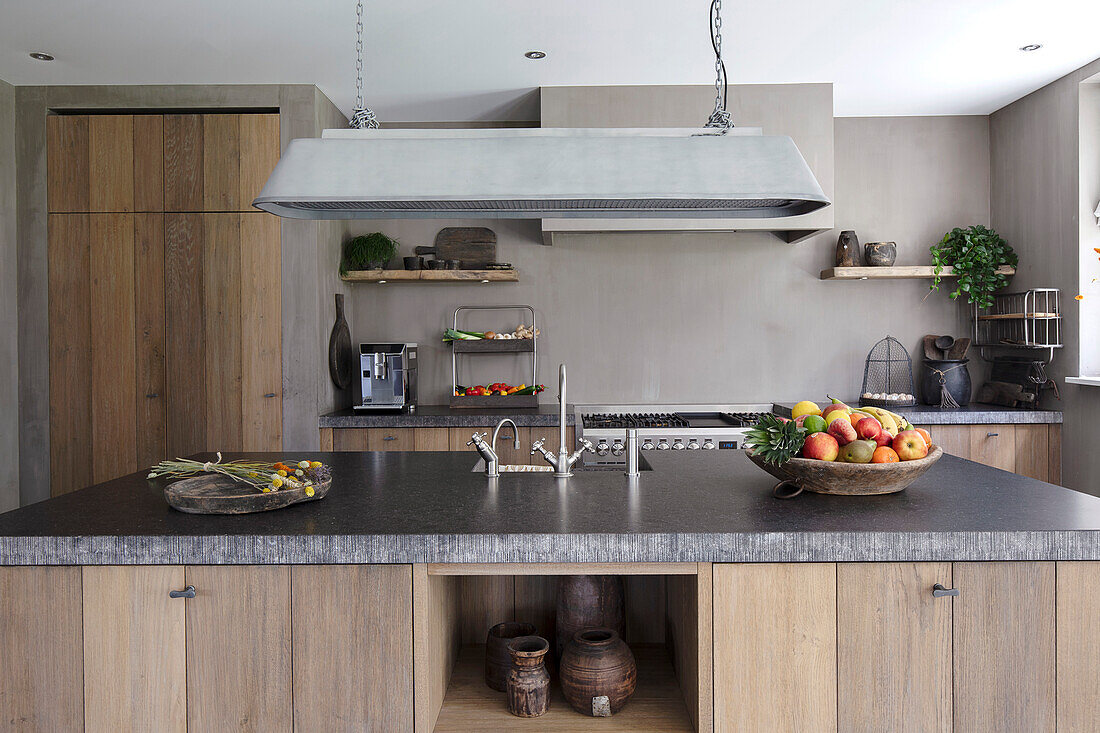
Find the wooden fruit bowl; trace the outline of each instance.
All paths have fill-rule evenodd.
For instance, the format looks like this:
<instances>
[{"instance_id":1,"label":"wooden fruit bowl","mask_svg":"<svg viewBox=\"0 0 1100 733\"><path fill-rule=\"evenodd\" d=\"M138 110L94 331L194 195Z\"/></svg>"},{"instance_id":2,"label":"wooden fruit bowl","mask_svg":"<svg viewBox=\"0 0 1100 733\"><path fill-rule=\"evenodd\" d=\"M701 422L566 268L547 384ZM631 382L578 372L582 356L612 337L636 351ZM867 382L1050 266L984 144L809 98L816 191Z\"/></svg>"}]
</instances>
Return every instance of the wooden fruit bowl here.
<instances>
[{"instance_id":1,"label":"wooden fruit bowl","mask_svg":"<svg viewBox=\"0 0 1100 733\"><path fill-rule=\"evenodd\" d=\"M781 466L768 465L750 449L745 452L753 462L780 481L773 491L778 498L792 498L804 491L823 494L840 495L875 495L899 492L905 489L939 460L943 453L941 446L932 445L927 456L921 459L896 463L868 464L842 463L800 458L794 458Z\"/></svg>"}]
</instances>

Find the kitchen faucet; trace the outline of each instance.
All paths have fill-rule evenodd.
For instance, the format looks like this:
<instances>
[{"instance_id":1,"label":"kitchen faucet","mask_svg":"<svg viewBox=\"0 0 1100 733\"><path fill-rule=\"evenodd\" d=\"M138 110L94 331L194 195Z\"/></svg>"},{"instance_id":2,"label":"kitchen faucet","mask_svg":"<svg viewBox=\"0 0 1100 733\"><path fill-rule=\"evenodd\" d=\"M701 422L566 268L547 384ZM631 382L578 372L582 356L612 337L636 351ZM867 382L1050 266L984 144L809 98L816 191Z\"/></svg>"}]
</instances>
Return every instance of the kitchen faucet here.
<instances>
[{"instance_id":1,"label":"kitchen faucet","mask_svg":"<svg viewBox=\"0 0 1100 733\"><path fill-rule=\"evenodd\" d=\"M498 423L492 434L491 443L486 443L484 439L488 436L488 433L474 433L467 445L473 445L485 460L486 466L486 476L491 477L499 477L499 455L496 451L496 442L501 428L507 423L512 424L514 437L514 448L519 450L518 428L512 419L505 418Z\"/></svg>"},{"instance_id":2,"label":"kitchen faucet","mask_svg":"<svg viewBox=\"0 0 1100 733\"><path fill-rule=\"evenodd\" d=\"M594 448L588 439L580 438L581 447L569 455L566 438L566 367L563 362L559 367L559 429L560 441L557 455L552 454L543 447L546 439L539 439L532 444L531 455L540 452L548 463L554 468L554 476L561 478L572 476L572 468L586 450L594 452Z\"/></svg>"}]
</instances>

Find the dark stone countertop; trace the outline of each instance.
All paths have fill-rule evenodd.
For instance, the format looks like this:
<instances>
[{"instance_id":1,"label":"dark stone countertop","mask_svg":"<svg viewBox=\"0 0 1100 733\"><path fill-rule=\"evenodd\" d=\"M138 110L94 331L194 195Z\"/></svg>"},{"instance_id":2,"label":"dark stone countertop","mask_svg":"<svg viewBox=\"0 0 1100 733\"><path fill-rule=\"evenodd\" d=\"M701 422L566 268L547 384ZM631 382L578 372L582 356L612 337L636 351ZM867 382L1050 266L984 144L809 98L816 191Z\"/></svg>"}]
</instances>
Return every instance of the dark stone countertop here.
<instances>
[{"instance_id":1,"label":"dark stone countertop","mask_svg":"<svg viewBox=\"0 0 1100 733\"><path fill-rule=\"evenodd\" d=\"M512 418L519 427L542 427L558 425L559 407L557 403L545 403L536 408L498 409L472 408L452 408L446 405L419 405L414 413L405 413L358 411L348 408L322 415L319 419L319 428L420 427L480 427L494 425L501 419ZM574 425L573 405L567 405L566 425Z\"/></svg>"},{"instance_id":2,"label":"dark stone countertop","mask_svg":"<svg viewBox=\"0 0 1100 733\"><path fill-rule=\"evenodd\" d=\"M986 404L972 403L967 406L954 409L947 409L936 406L918 405L910 407L889 408L894 412L903 415L913 424L918 426L931 425L1006 424L1059 424L1063 422L1063 412L1055 410L1015 408ZM785 414L789 415L794 403L781 403L776 406L785 410ZM831 401L827 399L816 402L822 408ZM845 402L852 406L858 405L858 399Z\"/></svg>"},{"instance_id":3,"label":"dark stone countertop","mask_svg":"<svg viewBox=\"0 0 1100 733\"><path fill-rule=\"evenodd\" d=\"M474 453L353 452L295 455L324 461L332 467L335 484L325 499L249 516L204 516L179 513L166 506L160 486L138 473L0 515L0 565L71 564L179 564L350 563L900 561L1100 559L1100 499L947 455L903 493L869 497L805 495L786 502L771 498L772 479L738 450L692 454L649 453L653 469L632 483L619 472L584 471L560 481L545 474L505 475L493 481L471 471ZM246 454L273 461L277 454Z\"/></svg>"}]
</instances>

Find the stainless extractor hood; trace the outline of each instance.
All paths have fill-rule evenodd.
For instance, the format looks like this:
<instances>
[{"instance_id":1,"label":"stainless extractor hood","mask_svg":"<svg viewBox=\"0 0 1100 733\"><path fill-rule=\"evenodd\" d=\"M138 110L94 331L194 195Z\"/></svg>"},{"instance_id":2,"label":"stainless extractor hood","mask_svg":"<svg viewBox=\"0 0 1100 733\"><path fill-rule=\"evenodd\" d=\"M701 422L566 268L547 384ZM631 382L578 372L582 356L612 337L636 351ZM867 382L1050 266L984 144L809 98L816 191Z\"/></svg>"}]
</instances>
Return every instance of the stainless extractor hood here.
<instances>
[{"instance_id":1,"label":"stainless extractor hood","mask_svg":"<svg viewBox=\"0 0 1100 733\"><path fill-rule=\"evenodd\" d=\"M724 133L708 128L578 129L525 128L521 129L387 130L326 130L320 139L295 139L289 144L253 206L280 216L305 219L410 218L718 218L745 219L796 216L817 210L830 203L792 139L785 136L764 136L759 128L734 128Z\"/></svg>"}]
</instances>

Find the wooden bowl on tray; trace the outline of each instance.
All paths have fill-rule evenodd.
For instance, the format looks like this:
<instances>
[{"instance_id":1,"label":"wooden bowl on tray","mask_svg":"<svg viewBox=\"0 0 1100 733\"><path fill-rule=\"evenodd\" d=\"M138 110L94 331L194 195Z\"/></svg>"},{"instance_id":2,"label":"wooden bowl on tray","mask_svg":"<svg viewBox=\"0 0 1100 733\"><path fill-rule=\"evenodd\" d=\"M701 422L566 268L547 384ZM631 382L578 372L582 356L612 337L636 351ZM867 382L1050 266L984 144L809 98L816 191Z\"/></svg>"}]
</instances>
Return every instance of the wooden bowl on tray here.
<instances>
[{"instance_id":1,"label":"wooden bowl on tray","mask_svg":"<svg viewBox=\"0 0 1100 733\"><path fill-rule=\"evenodd\" d=\"M781 481L773 491L777 498L793 498L803 491L834 495L876 495L894 493L904 490L943 456L942 447L932 445L926 457L921 459L891 463L862 464L833 462L802 458L794 458L780 466L767 464L750 450L745 451L751 461Z\"/></svg>"}]
</instances>

